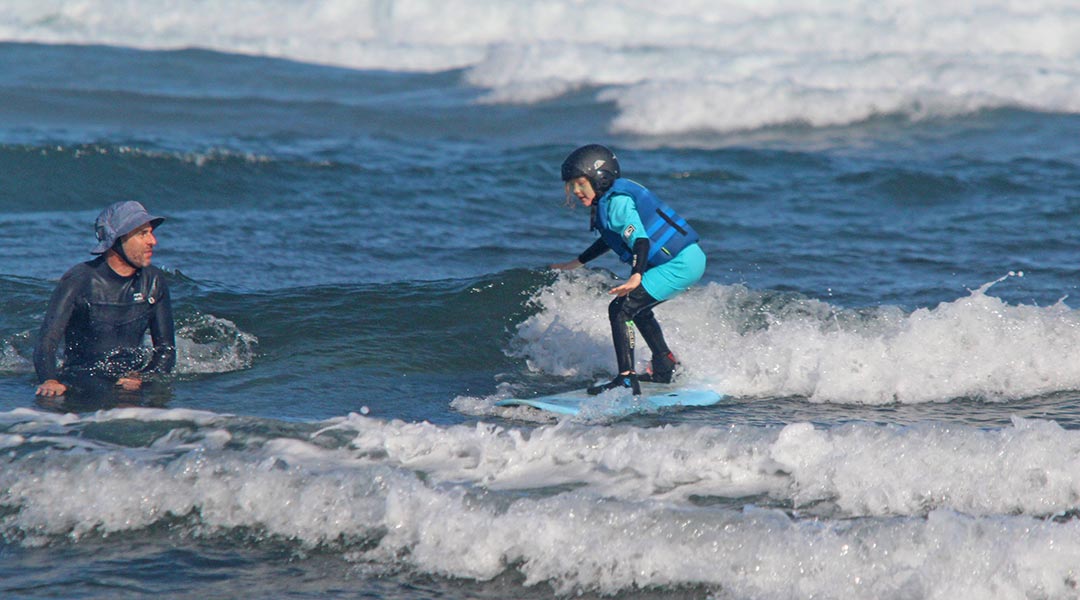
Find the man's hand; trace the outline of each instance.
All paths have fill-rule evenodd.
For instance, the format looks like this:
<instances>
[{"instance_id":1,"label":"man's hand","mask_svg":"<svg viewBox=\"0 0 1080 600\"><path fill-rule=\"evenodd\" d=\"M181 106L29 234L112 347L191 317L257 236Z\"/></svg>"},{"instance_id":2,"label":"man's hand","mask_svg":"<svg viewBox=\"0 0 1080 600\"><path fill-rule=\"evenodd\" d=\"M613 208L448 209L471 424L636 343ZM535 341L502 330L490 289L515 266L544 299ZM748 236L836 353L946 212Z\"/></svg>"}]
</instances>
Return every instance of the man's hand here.
<instances>
[{"instance_id":1,"label":"man's hand","mask_svg":"<svg viewBox=\"0 0 1080 600\"><path fill-rule=\"evenodd\" d=\"M120 378L115 385L122 387L125 391L136 391L140 389L142 381L137 373L130 373L126 376Z\"/></svg>"},{"instance_id":2,"label":"man's hand","mask_svg":"<svg viewBox=\"0 0 1080 600\"><path fill-rule=\"evenodd\" d=\"M40 384L36 390L36 395L47 397L54 397L63 395L67 390L67 386L54 379L50 379Z\"/></svg>"}]
</instances>

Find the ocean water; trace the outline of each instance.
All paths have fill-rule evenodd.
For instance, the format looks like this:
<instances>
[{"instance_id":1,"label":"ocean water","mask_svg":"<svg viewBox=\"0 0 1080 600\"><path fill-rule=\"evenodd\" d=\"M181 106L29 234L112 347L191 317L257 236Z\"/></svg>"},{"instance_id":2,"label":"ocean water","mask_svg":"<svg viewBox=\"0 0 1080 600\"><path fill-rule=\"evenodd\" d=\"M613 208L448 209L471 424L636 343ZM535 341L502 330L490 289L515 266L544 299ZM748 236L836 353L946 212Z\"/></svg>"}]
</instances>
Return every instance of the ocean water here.
<instances>
[{"instance_id":1,"label":"ocean water","mask_svg":"<svg viewBox=\"0 0 1080 600\"><path fill-rule=\"evenodd\" d=\"M1080 16L1072 2L707 2L571 1L241 0L229 2L7 0L0 8L0 596L7 598L493 598L775 599L798 598L1077 598L1080 591L1080 312ZM493 405L500 398L560 391L610 376L614 366L605 308L608 289L627 272L610 255L572 274L547 270L591 244L586 210L567 208L557 168L570 149L593 141L616 147L625 173L661 194L699 229L710 263L701 284L656 310L683 368L679 382L729 394L721 406L641 415L617 421L557 419ZM64 270L90 257L96 212L118 199L135 199L165 217L154 262L168 271L178 328L178 369L154 392L135 397L37 401L31 355L49 295Z\"/></svg>"}]
</instances>

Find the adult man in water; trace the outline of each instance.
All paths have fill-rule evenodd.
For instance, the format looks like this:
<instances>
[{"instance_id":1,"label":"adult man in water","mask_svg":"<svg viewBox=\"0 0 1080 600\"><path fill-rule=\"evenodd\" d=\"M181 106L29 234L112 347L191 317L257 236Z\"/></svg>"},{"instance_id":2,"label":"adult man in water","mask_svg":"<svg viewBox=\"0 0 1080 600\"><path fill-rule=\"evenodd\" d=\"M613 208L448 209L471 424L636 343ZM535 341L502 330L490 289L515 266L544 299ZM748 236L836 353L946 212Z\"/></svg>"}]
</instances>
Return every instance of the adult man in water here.
<instances>
[{"instance_id":1,"label":"adult man in water","mask_svg":"<svg viewBox=\"0 0 1080 600\"><path fill-rule=\"evenodd\" d=\"M91 251L97 258L74 266L62 277L50 300L34 354L34 363L39 382L36 393L43 397L62 396L72 388L98 390L119 387L127 391L140 390L144 374L170 372L176 360L174 325L169 291L161 270L151 265L153 251L157 243L154 230L165 218L151 216L138 201L121 201L106 207L96 219L95 228L98 244ZM57 365L56 356L61 339L65 340L63 367ZM152 349L144 348L142 341L148 329L151 335Z\"/></svg>"}]
</instances>

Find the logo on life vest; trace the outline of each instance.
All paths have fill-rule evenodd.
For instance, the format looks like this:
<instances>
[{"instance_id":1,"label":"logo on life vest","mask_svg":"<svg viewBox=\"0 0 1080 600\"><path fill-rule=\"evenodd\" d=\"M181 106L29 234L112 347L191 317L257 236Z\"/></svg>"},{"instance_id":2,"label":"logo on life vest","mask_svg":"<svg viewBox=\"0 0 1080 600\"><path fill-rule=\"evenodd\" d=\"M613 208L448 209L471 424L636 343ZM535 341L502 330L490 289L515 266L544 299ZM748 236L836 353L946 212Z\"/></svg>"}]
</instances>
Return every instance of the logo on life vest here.
<instances>
[{"instance_id":1,"label":"logo on life vest","mask_svg":"<svg viewBox=\"0 0 1080 600\"><path fill-rule=\"evenodd\" d=\"M629 240L633 234L636 230L633 224L629 224L624 230L623 234L622 234L625 239Z\"/></svg>"},{"instance_id":2,"label":"logo on life vest","mask_svg":"<svg viewBox=\"0 0 1080 600\"><path fill-rule=\"evenodd\" d=\"M133 302L138 303L140 303L144 301L144 295L140 292L135 292L133 296Z\"/></svg>"}]
</instances>

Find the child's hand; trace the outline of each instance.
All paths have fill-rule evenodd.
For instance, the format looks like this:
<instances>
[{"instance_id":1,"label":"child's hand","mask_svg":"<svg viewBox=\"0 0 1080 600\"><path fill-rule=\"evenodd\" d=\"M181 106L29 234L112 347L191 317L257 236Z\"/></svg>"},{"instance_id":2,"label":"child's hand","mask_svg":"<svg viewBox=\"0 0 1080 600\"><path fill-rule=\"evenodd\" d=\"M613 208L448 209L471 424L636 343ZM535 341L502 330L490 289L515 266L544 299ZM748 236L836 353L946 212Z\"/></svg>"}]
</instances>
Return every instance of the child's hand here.
<instances>
[{"instance_id":1,"label":"child's hand","mask_svg":"<svg viewBox=\"0 0 1080 600\"><path fill-rule=\"evenodd\" d=\"M572 270L583 266L583 263L574 258L574 260L562 263L558 263L550 265L550 268L557 270Z\"/></svg>"},{"instance_id":2,"label":"child's hand","mask_svg":"<svg viewBox=\"0 0 1080 600\"><path fill-rule=\"evenodd\" d=\"M633 273L625 283L610 290L609 293L620 297L625 296L641 285L642 276L637 273Z\"/></svg>"}]
</instances>

